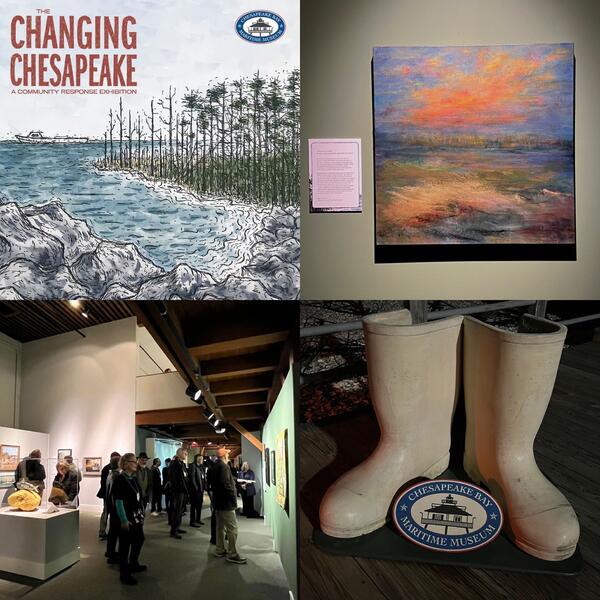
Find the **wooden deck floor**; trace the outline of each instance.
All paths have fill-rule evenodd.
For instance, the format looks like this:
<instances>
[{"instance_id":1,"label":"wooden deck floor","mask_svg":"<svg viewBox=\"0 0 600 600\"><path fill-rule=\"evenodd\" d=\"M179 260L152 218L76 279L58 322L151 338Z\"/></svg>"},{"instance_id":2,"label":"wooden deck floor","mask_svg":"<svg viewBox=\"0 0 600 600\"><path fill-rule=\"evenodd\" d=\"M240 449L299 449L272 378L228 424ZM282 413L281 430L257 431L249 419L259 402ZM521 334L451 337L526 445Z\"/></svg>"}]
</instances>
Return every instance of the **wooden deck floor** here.
<instances>
[{"instance_id":1,"label":"wooden deck floor","mask_svg":"<svg viewBox=\"0 0 600 600\"><path fill-rule=\"evenodd\" d=\"M564 350L553 396L536 441L535 450L539 466L567 496L578 515L581 528L580 546L585 564L583 572L575 577L531 575L498 571L487 571L334 556L320 551L311 541L313 526L318 524L318 506L325 491L337 476L363 460L374 449L380 433L372 414L352 416L321 427L304 424L300 426L300 572L300 600L421 600L503 598L535 600L558 599L600 599L600 370L600 343L589 343Z\"/></svg>"}]
</instances>

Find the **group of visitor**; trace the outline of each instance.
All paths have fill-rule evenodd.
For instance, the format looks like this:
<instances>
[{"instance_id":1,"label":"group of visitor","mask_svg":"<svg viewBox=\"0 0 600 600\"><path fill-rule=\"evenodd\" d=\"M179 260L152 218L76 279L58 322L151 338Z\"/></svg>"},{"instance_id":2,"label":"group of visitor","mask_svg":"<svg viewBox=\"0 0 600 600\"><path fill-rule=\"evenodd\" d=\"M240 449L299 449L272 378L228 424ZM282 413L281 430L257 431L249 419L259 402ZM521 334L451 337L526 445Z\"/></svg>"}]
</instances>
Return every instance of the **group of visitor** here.
<instances>
[{"instance_id":1,"label":"group of visitor","mask_svg":"<svg viewBox=\"0 0 600 600\"><path fill-rule=\"evenodd\" d=\"M56 474L53 479L48 501L56 505L62 505L76 508L82 474L71 456L67 455L56 462ZM14 477L14 484L16 488L19 482L26 481L35 487L41 497L46 486L46 470L41 460L42 454L40 449L34 449L17 466Z\"/></svg>"},{"instance_id":2,"label":"group of visitor","mask_svg":"<svg viewBox=\"0 0 600 600\"><path fill-rule=\"evenodd\" d=\"M111 454L110 461L101 471L100 487L97 496L103 500L103 509L100 521L99 537L107 543L105 555L109 564L119 564L121 582L132 586L137 582L133 574L145 571L147 567L138 561L144 541L144 522L147 506L151 503L151 514L158 517L162 512L162 496L165 495L165 505L171 538L180 540L186 532L181 525L189 503L189 527L199 528L205 523L201 520L204 492L209 495L211 512L211 536L210 543L216 546L215 555L235 564L245 564L246 560L237 550L238 531L236 514L238 493L242 496L244 509L242 514L251 517L258 516L253 505L253 498L255 494L254 475L246 462L237 474L228 460L230 451L221 447L214 458L205 458L203 451L196 455L191 464L187 466L187 449L179 448L174 456L166 461L161 471L161 459L154 458L150 467L148 454L141 452L137 457L132 453L127 453L122 456L116 451Z\"/></svg>"}]
</instances>

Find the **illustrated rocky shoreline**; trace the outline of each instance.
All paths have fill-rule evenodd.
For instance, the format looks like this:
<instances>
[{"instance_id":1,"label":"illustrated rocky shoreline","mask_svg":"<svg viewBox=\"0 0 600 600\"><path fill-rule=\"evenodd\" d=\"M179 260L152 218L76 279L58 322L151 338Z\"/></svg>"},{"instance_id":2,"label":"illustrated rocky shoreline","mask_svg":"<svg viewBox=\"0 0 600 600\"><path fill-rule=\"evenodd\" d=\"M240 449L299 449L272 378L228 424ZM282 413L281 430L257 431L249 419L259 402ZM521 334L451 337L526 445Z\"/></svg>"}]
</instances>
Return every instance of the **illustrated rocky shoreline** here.
<instances>
[{"instance_id":1,"label":"illustrated rocky shoreline","mask_svg":"<svg viewBox=\"0 0 600 600\"><path fill-rule=\"evenodd\" d=\"M264 214L251 249L251 258L235 273L231 273L221 280L216 276L181 263L168 272L143 255L135 244L110 241L95 235L86 221L74 218L66 212L58 198L41 205L20 205L5 198L0 198L0 298L7 300L40 298L51 299L70 299L83 297L103 299L297 299L299 292L299 265L300 255L298 210L275 207Z\"/></svg>"}]
</instances>

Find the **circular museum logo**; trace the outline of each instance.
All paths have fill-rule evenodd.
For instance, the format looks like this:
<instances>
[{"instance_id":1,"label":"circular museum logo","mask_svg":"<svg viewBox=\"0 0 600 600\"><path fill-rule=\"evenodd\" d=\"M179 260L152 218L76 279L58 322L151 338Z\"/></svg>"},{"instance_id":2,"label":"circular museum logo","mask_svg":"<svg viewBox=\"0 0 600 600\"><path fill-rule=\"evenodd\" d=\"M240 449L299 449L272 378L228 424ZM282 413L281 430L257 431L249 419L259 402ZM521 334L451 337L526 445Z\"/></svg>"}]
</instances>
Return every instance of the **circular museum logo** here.
<instances>
[{"instance_id":1,"label":"circular museum logo","mask_svg":"<svg viewBox=\"0 0 600 600\"><path fill-rule=\"evenodd\" d=\"M419 483L407 489L398 497L393 510L394 524L401 534L416 544L434 550L449 552L461 552L474 550L491 542L501 531L503 518L500 506L488 492L474 485L462 481L446 480L436 480Z\"/></svg>"},{"instance_id":2,"label":"circular museum logo","mask_svg":"<svg viewBox=\"0 0 600 600\"><path fill-rule=\"evenodd\" d=\"M274 41L281 37L285 31L285 21L277 14L269 11L257 10L243 14L236 22L236 30L239 36L247 41L255 43L269 43Z\"/></svg>"}]
</instances>

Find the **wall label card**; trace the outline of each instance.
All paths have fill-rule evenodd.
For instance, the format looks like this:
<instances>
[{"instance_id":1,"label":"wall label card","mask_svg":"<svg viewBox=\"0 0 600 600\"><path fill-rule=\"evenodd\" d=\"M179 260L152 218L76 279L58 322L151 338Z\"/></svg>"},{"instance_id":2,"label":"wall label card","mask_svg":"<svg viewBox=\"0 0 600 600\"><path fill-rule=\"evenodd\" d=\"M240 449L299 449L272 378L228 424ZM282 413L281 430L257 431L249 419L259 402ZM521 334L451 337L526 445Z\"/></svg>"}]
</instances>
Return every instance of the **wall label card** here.
<instances>
[{"instance_id":1,"label":"wall label card","mask_svg":"<svg viewBox=\"0 0 600 600\"><path fill-rule=\"evenodd\" d=\"M361 157L361 139L309 139L309 188L310 212L362 212L362 180Z\"/></svg>"}]
</instances>

